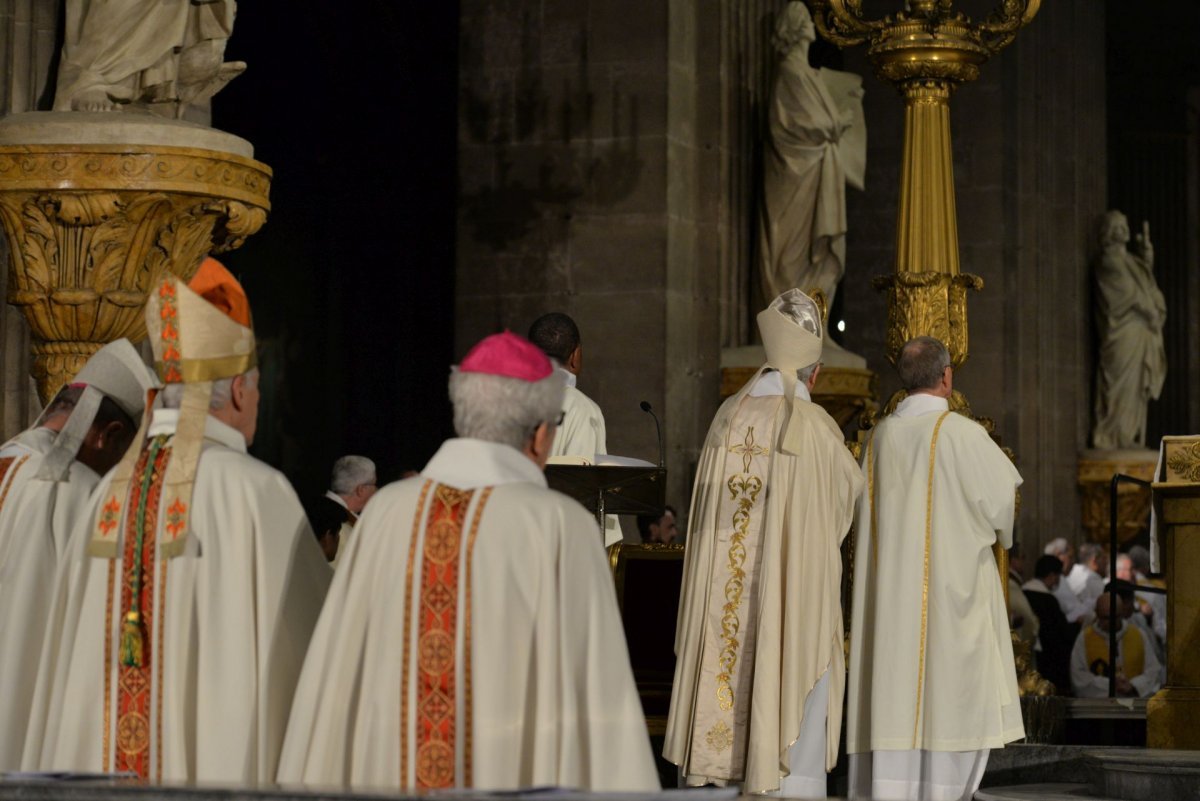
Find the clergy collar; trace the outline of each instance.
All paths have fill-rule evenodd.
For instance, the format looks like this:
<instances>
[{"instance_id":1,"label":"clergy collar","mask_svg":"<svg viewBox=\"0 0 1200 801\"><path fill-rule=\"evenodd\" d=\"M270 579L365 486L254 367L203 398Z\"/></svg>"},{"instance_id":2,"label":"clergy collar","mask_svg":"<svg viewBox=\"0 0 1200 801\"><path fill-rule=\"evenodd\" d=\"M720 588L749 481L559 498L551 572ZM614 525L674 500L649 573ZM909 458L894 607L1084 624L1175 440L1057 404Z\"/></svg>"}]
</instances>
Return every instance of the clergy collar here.
<instances>
[{"instance_id":1,"label":"clergy collar","mask_svg":"<svg viewBox=\"0 0 1200 801\"><path fill-rule=\"evenodd\" d=\"M241 453L247 453L246 441L242 434L235 429L209 415L206 419L205 426L205 439L227 447ZM155 409L147 434L147 438L167 434L174 434L178 425L180 413L178 409Z\"/></svg>"},{"instance_id":2,"label":"clergy collar","mask_svg":"<svg viewBox=\"0 0 1200 801\"><path fill-rule=\"evenodd\" d=\"M533 461L513 447L483 440L466 438L454 438L445 441L421 473L422 477L460 489L475 489L488 486L522 482L532 483L543 487L547 486L545 476Z\"/></svg>"},{"instance_id":3,"label":"clergy collar","mask_svg":"<svg viewBox=\"0 0 1200 801\"><path fill-rule=\"evenodd\" d=\"M908 396L898 404L892 416L903 418L914 417L934 412L943 412L949 410L948 399L926 393L917 393Z\"/></svg>"},{"instance_id":4,"label":"clergy collar","mask_svg":"<svg viewBox=\"0 0 1200 801\"><path fill-rule=\"evenodd\" d=\"M574 388L577 384L577 376L570 371L562 367L557 367L558 371L563 374L566 386Z\"/></svg>"},{"instance_id":5,"label":"clergy collar","mask_svg":"<svg viewBox=\"0 0 1200 801\"><path fill-rule=\"evenodd\" d=\"M784 394L782 376L778 370L770 369L760 372L754 384L748 393L750 397L780 396ZM806 385L798 379L795 384L795 399L811 402L811 395Z\"/></svg>"},{"instance_id":6,"label":"clergy collar","mask_svg":"<svg viewBox=\"0 0 1200 801\"><path fill-rule=\"evenodd\" d=\"M332 490L326 490L325 497L335 502L342 507L349 511L348 505L343 498Z\"/></svg>"}]
</instances>

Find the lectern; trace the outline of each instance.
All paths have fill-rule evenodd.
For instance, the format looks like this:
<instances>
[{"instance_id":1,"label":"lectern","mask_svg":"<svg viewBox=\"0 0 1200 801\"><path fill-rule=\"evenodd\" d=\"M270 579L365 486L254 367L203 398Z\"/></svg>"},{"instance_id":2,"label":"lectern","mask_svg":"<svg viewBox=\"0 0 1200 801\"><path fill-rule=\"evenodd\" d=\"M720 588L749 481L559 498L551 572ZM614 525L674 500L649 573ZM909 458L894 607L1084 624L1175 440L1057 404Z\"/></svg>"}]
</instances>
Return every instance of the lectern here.
<instances>
[{"instance_id":1,"label":"lectern","mask_svg":"<svg viewBox=\"0 0 1200 801\"><path fill-rule=\"evenodd\" d=\"M577 500L594 514L602 532L605 514L626 514L643 515L660 513L665 503L665 468L657 467L601 466L550 464L545 467L545 476L550 487Z\"/></svg>"},{"instance_id":2,"label":"lectern","mask_svg":"<svg viewBox=\"0 0 1200 801\"><path fill-rule=\"evenodd\" d=\"M1200 749L1200 641L1200 540L1200 437L1164 437L1152 492L1157 525L1156 544L1167 587L1167 684L1147 703L1147 746L1154 748L1194 750Z\"/></svg>"}]
</instances>

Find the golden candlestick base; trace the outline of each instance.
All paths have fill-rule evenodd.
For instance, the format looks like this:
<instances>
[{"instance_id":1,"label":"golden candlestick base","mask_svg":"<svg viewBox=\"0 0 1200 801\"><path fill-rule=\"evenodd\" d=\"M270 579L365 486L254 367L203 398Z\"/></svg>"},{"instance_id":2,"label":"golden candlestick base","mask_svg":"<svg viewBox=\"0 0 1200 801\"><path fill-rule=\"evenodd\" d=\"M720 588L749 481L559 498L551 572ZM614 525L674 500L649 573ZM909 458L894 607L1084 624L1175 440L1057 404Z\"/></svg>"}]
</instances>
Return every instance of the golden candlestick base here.
<instances>
[{"instance_id":1,"label":"golden candlestick base","mask_svg":"<svg viewBox=\"0 0 1200 801\"><path fill-rule=\"evenodd\" d=\"M264 224L269 206L270 168L240 153L153 143L156 136L168 141L230 142L248 152L249 143L220 132L162 121L130 121L130 115L50 113L15 115L0 123L0 213L9 246L8 302L20 308L33 333L31 372L46 403L101 346L122 336L136 342L146 336L143 314L147 293L166 270L188 279L207 254L237 248ZM92 144L87 140L105 142L123 135L146 142L142 144Z\"/></svg>"}]
</instances>

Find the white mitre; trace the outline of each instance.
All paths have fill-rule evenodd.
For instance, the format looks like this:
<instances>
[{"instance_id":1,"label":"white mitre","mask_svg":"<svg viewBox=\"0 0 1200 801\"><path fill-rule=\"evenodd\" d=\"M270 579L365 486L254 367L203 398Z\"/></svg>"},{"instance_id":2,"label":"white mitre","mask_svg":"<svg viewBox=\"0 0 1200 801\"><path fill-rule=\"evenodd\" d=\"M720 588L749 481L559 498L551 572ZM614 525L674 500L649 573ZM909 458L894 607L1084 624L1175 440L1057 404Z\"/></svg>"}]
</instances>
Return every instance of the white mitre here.
<instances>
[{"instance_id":1,"label":"white mitre","mask_svg":"<svg viewBox=\"0 0 1200 801\"><path fill-rule=\"evenodd\" d=\"M123 338L107 344L94 354L76 376L71 386L83 385L81 396L44 459L36 478L41 480L64 481L93 422L104 397L110 398L135 423L140 422L144 412L148 391L161 386L157 378L128 340Z\"/></svg>"},{"instance_id":2,"label":"white mitre","mask_svg":"<svg viewBox=\"0 0 1200 801\"><path fill-rule=\"evenodd\" d=\"M768 365L784 374L785 385L796 380L797 371L816 363L820 359L824 339L820 311L815 301L800 290L794 288L786 291L773 300L770 305L757 316L757 323L762 338Z\"/></svg>"},{"instance_id":3,"label":"white mitre","mask_svg":"<svg viewBox=\"0 0 1200 801\"><path fill-rule=\"evenodd\" d=\"M779 295L757 317L757 324L762 338L768 366L778 370L783 382L785 396L791 404L784 430L783 451L796 452L789 435L795 402L795 386L798 371L817 363L820 359L824 342L821 314L816 302L800 290L792 288Z\"/></svg>"}]
</instances>

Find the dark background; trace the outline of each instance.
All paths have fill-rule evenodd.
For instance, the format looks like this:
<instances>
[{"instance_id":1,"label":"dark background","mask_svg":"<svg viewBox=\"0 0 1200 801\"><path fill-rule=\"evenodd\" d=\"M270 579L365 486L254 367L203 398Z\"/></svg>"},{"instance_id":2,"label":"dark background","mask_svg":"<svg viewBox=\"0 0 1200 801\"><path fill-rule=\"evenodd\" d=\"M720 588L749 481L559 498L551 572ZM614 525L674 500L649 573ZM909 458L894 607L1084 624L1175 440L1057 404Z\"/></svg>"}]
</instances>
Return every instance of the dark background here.
<instances>
[{"instance_id":1,"label":"dark background","mask_svg":"<svg viewBox=\"0 0 1200 801\"><path fill-rule=\"evenodd\" d=\"M337 3L320 7L272 0L241 3L226 59L247 61L249 69L214 99L213 126L252 141L256 158L275 170L268 224L240 249L220 257L242 281L251 300L260 347L263 399L253 454L287 472L303 498L325 490L333 460L345 453L360 453L377 461L381 482L395 478L403 468L420 468L452 429L445 381L453 354L454 245L456 188L457 2L357 0L340 15Z\"/></svg>"}]
</instances>

